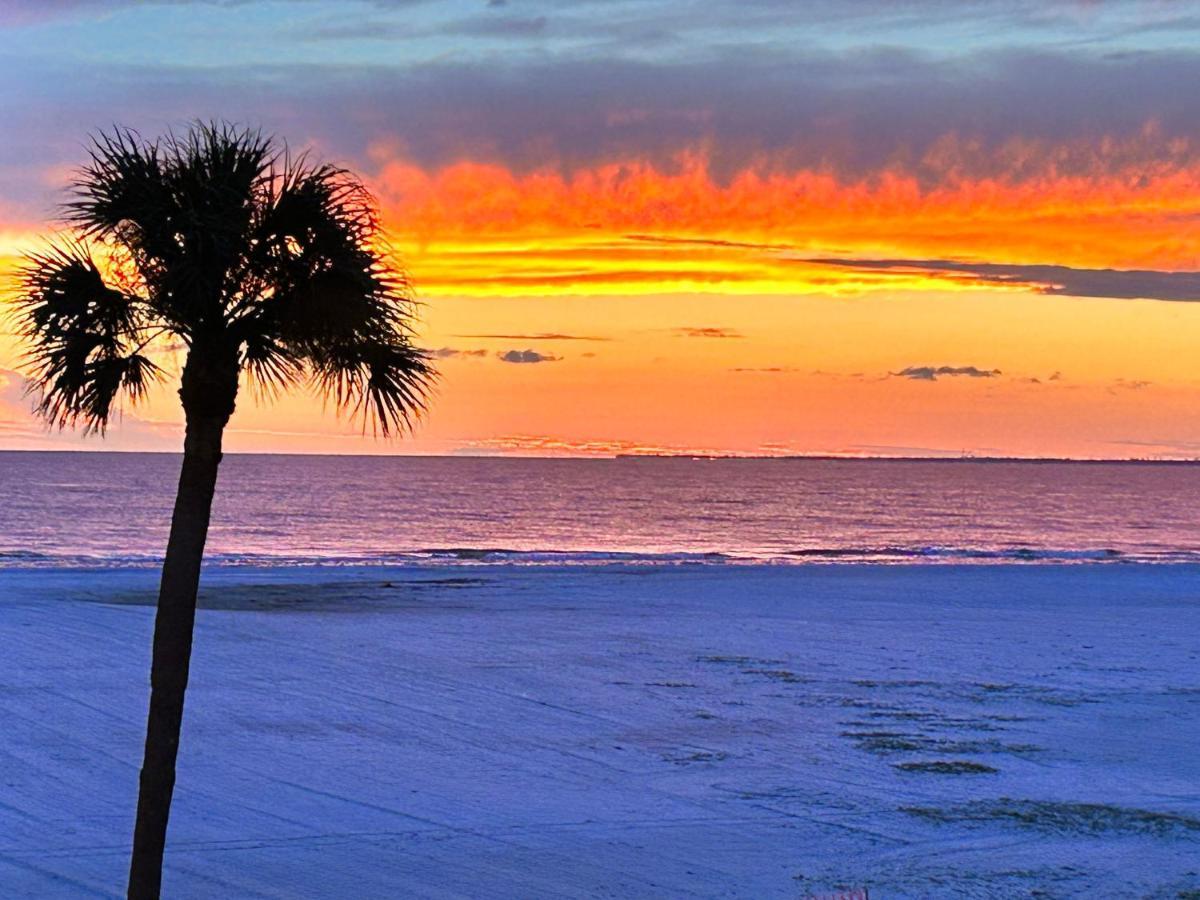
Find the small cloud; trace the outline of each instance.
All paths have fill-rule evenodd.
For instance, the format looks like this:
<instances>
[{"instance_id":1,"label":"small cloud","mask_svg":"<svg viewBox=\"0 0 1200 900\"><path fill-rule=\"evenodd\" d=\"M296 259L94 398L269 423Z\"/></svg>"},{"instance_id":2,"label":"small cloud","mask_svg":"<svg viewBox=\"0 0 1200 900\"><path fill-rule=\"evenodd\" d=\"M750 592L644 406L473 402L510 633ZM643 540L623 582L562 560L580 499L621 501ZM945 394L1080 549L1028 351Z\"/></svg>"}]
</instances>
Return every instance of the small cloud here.
<instances>
[{"instance_id":1,"label":"small cloud","mask_svg":"<svg viewBox=\"0 0 1200 900\"><path fill-rule=\"evenodd\" d=\"M991 447L959 448L958 449L910 445L865 444L854 444L847 448L852 453L876 456L893 457L898 456L907 457L954 458L986 456L999 456L1003 453L1002 449Z\"/></svg>"},{"instance_id":2,"label":"small cloud","mask_svg":"<svg viewBox=\"0 0 1200 900\"><path fill-rule=\"evenodd\" d=\"M1048 375L1042 376L1031 375L1029 376L1018 377L1014 379L1017 383L1042 386L1056 383L1064 381L1061 371L1055 371Z\"/></svg>"},{"instance_id":3,"label":"small cloud","mask_svg":"<svg viewBox=\"0 0 1200 900\"><path fill-rule=\"evenodd\" d=\"M1155 452L1139 454L1141 458L1151 457L1185 458L1194 459L1200 458L1200 442L1175 438L1150 438L1146 439L1113 440L1104 442L1115 445L1134 447Z\"/></svg>"},{"instance_id":4,"label":"small cloud","mask_svg":"<svg viewBox=\"0 0 1200 900\"><path fill-rule=\"evenodd\" d=\"M559 361L562 357L541 353L532 349L524 350L511 350L496 354L502 362L518 364L550 362Z\"/></svg>"},{"instance_id":5,"label":"small cloud","mask_svg":"<svg viewBox=\"0 0 1200 900\"><path fill-rule=\"evenodd\" d=\"M740 249L783 251L799 251L798 246L791 244L774 244L705 238L689 238L640 233L628 233L623 236L629 240L641 242L669 245L686 245Z\"/></svg>"},{"instance_id":6,"label":"small cloud","mask_svg":"<svg viewBox=\"0 0 1200 900\"><path fill-rule=\"evenodd\" d=\"M1119 378L1110 385L1109 392L1111 393L1121 389L1128 390L1141 390L1152 385L1152 382L1145 380L1134 380Z\"/></svg>"},{"instance_id":7,"label":"small cloud","mask_svg":"<svg viewBox=\"0 0 1200 900\"><path fill-rule=\"evenodd\" d=\"M940 377L993 378L1003 373L998 369L981 369L975 366L909 366L902 370L891 374L900 377L924 381L935 381Z\"/></svg>"},{"instance_id":8,"label":"small cloud","mask_svg":"<svg viewBox=\"0 0 1200 900\"><path fill-rule=\"evenodd\" d=\"M313 26L299 33L302 39L310 41L375 40L395 40L399 38L416 36L412 29L376 18L366 18L351 22L340 22Z\"/></svg>"},{"instance_id":9,"label":"small cloud","mask_svg":"<svg viewBox=\"0 0 1200 900\"><path fill-rule=\"evenodd\" d=\"M0 369L0 405L11 405L15 407L29 407L33 404L28 398L30 383L22 374L14 370Z\"/></svg>"},{"instance_id":10,"label":"small cloud","mask_svg":"<svg viewBox=\"0 0 1200 900\"><path fill-rule=\"evenodd\" d=\"M808 372L810 375L815 377L861 381L865 380L876 381L885 380L887 376L876 376L868 377L866 373L860 372L845 372L829 371L821 369L815 369Z\"/></svg>"},{"instance_id":11,"label":"small cloud","mask_svg":"<svg viewBox=\"0 0 1200 900\"><path fill-rule=\"evenodd\" d=\"M452 23L441 29L442 33L474 37L519 38L540 35L546 30L547 20L545 16L528 17L518 16L485 16L466 19Z\"/></svg>"},{"instance_id":12,"label":"small cloud","mask_svg":"<svg viewBox=\"0 0 1200 900\"><path fill-rule=\"evenodd\" d=\"M552 332L542 332L527 334L471 334L457 335L456 337L472 339L481 339L527 341L610 341L612 338L587 335L580 335Z\"/></svg>"},{"instance_id":13,"label":"small cloud","mask_svg":"<svg viewBox=\"0 0 1200 900\"><path fill-rule=\"evenodd\" d=\"M488 351L481 349L467 350L449 347L443 347L429 351L430 355L438 359L444 359L460 357L481 357L486 356Z\"/></svg>"},{"instance_id":14,"label":"small cloud","mask_svg":"<svg viewBox=\"0 0 1200 900\"><path fill-rule=\"evenodd\" d=\"M729 371L740 373L767 373L772 374L797 372L801 370L794 367L774 366L769 367L735 367Z\"/></svg>"},{"instance_id":15,"label":"small cloud","mask_svg":"<svg viewBox=\"0 0 1200 900\"><path fill-rule=\"evenodd\" d=\"M743 338L742 334L734 329L719 327L683 327L674 329L676 336L691 338Z\"/></svg>"}]
</instances>

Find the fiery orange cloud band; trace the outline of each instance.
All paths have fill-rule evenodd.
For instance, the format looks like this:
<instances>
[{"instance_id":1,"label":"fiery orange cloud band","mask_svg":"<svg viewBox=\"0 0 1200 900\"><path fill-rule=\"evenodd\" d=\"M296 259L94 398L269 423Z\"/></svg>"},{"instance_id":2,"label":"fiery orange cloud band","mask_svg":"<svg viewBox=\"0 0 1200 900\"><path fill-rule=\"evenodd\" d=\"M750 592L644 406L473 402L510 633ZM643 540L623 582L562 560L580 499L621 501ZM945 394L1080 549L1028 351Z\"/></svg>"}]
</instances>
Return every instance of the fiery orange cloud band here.
<instances>
[{"instance_id":1,"label":"fiery orange cloud band","mask_svg":"<svg viewBox=\"0 0 1200 900\"><path fill-rule=\"evenodd\" d=\"M1099 155L1090 166L1070 165L1043 150L1036 164L1015 152L1014 175L973 177L952 166L932 177L892 169L853 181L814 169L783 171L766 163L749 166L725 180L716 177L703 154L686 154L671 168L633 160L565 173L547 170L518 174L499 165L465 162L430 171L399 160L383 163L374 181L390 232L404 251L422 292L437 294L649 293L678 290L747 293L855 293L880 287L914 289L1012 289L1021 285L974 284L969 278L933 279L921 272L849 273L804 263L814 256L927 258L1111 268L1192 269L1200 262L1200 166L1176 148L1161 158L1114 151Z\"/></svg>"},{"instance_id":2,"label":"fiery orange cloud band","mask_svg":"<svg viewBox=\"0 0 1200 900\"><path fill-rule=\"evenodd\" d=\"M385 225L403 255L421 294L466 296L699 292L751 294L856 294L878 290L1026 290L1040 286L895 267L876 271L812 264L812 257L924 259L1173 271L1200 269L1200 153L1183 140L1161 140L1151 130L1136 139L1063 147L1014 140L984 161L969 142L947 139L917 165L899 166L854 179L816 168L796 169L766 158L720 178L704 151L685 153L668 166L634 159L566 172L550 169L518 173L495 163L465 162L429 170L374 150L377 168L369 180L382 205ZM37 245L37 233L14 225L0 229L0 270L11 271L20 250Z\"/></svg>"}]
</instances>

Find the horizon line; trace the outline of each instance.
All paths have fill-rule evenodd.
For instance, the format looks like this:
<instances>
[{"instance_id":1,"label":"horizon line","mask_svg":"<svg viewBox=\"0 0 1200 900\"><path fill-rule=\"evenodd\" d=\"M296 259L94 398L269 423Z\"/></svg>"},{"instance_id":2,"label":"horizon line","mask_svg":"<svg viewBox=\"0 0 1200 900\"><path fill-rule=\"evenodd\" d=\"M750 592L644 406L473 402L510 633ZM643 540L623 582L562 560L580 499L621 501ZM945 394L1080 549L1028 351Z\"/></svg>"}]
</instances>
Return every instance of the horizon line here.
<instances>
[{"instance_id":1,"label":"horizon line","mask_svg":"<svg viewBox=\"0 0 1200 900\"><path fill-rule=\"evenodd\" d=\"M985 463L1183 465L1200 465L1200 457L1076 457L1068 456L930 455L757 454L669 453L616 453L607 455L585 454L460 453L343 453L292 451L224 451L223 456L254 456L413 459L486 459L588 461L676 460L701 462L724 461L799 461ZM0 448L0 453L144 455L182 456L182 450L152 450L37 448Z\"/></svg>"}]
</instances>

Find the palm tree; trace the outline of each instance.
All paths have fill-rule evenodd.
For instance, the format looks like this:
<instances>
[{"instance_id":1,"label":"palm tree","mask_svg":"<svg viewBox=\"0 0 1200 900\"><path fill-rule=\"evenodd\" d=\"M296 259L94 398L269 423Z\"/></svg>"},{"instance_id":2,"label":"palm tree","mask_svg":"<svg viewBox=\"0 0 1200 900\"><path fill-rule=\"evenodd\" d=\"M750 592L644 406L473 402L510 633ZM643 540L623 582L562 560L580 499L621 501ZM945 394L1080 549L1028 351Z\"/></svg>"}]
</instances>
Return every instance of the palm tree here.
<instances>
[{"instance_id":1,"label":"palm tree","mask_svg":"<svg viewBox=\"0 0 1200 900\"><path fill-rule=\"evenodd\" d=\"M392 264L380 235L375 204L363 185L345 170L292 157L272 138L223 124L196 124L187 134L148 141L123 128L93 137L89 163L78 173L65 213L69 230L46 250L26 257L15 304L22 334L30 344L30 372L42 416L59 428L80 423L89 433L103 432L122 395L136 403L165 371L151 359L166 342L187 351L178 391L186 422L183 461L161 578L152 650L150 703L128 889L129 898L158 897L191 650L198 584L225 429L244 379L270 393L306 381L385 435L405 430L421 411L435 374L425 354L410 343L413 306L406 279Z\"/></svg>"}]
</instances>

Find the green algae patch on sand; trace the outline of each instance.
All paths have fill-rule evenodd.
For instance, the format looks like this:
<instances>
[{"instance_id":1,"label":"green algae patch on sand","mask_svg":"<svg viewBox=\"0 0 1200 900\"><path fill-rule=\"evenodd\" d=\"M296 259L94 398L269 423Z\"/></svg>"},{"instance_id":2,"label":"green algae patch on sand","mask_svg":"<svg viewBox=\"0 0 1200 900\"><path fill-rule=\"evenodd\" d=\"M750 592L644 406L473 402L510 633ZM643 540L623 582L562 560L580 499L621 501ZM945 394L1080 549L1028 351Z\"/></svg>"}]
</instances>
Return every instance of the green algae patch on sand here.
<instances>
[{"instance_id":1,"label":"green algae patch on sand","mask_svg":"<svg viewBox=\"0 0 1200 900\"><path fill-rule=\"evenodd\" d=\"M893 768L906 773L924 774L955 775L994 774L1000 770L988 765L968 760L934 760L930 761L909 762L894 764Z\"/></svg>"},{"instance_id":2,"label":"green algae patch on sand","mask_svg":"<svg viewBox=\"0 0 1200 900\"><path fill-rule=\"evenodd\" d=\"M1022 800L1000 798L993 801L977 801L953 807L901 807L899 811L939 824L982 824L1002 823L1056 834L1097 835L1106 834L1139 835L1166 838L1188 838L1200 840L1200 819L1179 814L1101 804Z\"/></svg>"},{"instance_id":3,"label":"green algae patch on sand","mask_svg":"<svg viewBox=\"0 0 1200 900\"><path fill-rule=\"evenodd\" d=\"M992 739L983 740L975 739L957 740L917 733L888 730L849 730L840 732L841 736L854 741L856 749L876 755L888 755L900 753L934 753L951 755L960 754L1005 754L1019 756L1042 752L1044 748L1030 744L1008 743Z\"/></svg>"},{"instance_id":4,"label":"green algae patch on sand","mask_svg":"<svg viewBox=\"0 0 1200 900\"><path fill-rule=\"evenodd\" d=\"M811 680L798 675L794 672L786 669L764 668L744 668L740 670L742 674L759 676L764 677L773 681L778 681L786 683L809 683Z\"/></svg>"},{"instance_id":5,"label":"green algae patch on sand","mask_svg":"<svg viewBox=\"0 0 1200 900\"><path fill-rule=\"evenodd\" d=\"M430 601L438 600L438 609L452 608L442 601L453 592L470 591L488 584L488 579L473 577L444 577L446 578L396 579L381 581L341 581L337 580L302 582L297 581L228 583L200 587L197 599L197 609L230 612L295 612L299 613L362 612L416 608L431 608ZM153 589L103 591L77 595L75 599L115 606L156 606L159 594Z\"/></svg>"}]
</instances>

